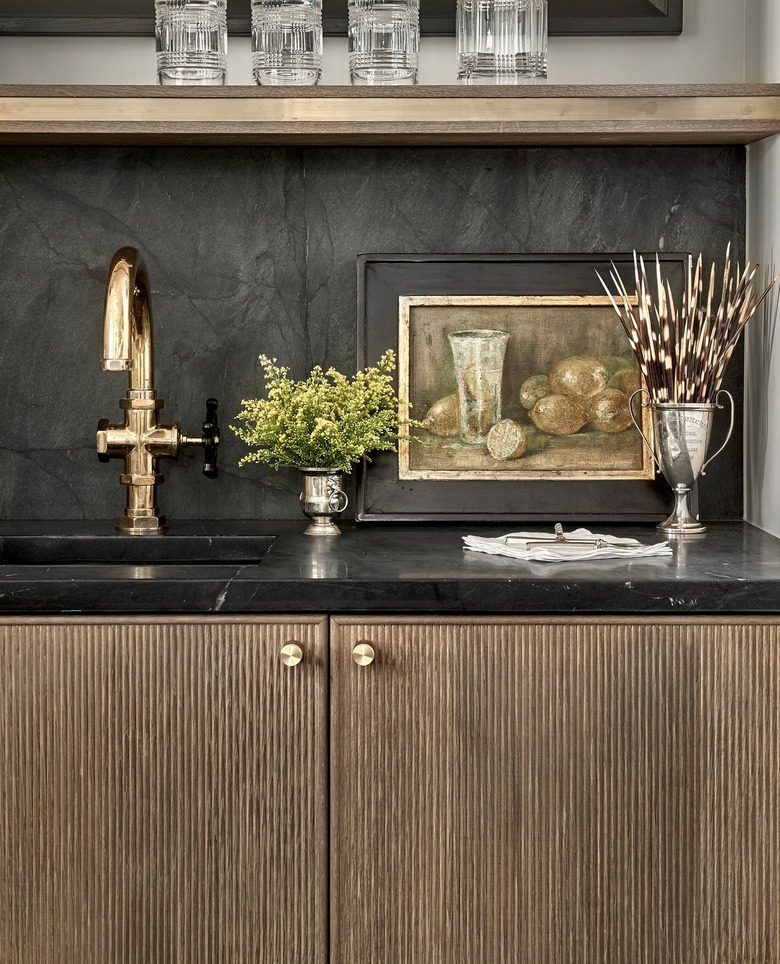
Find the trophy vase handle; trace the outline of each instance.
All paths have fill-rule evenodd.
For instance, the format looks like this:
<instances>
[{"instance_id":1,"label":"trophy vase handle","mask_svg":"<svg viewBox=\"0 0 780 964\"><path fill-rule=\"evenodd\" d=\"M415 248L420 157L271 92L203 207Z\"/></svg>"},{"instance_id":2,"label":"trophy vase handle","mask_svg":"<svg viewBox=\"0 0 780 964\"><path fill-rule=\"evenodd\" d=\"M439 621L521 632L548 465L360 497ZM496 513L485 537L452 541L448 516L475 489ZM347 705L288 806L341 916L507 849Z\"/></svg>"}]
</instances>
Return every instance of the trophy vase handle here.
<instances>
[{"instance_id":1,"label":"trophy vase handle","mask_svg":"<svg viewBox=\"0 0 780 964\"><path fill-rule=\"evenodd\" d=\"M730 426L725 440L716 452L706 460L702 468L701 473L703 475L706 468L726 447L731 437L733 431L735 418L735 405L733 397L729 391L722 389L716 394L715 404L716 408L721 409L725 407L717 402L721 395L726 395L730 401L731 411Z\"/></svg>"},{"instance_id":2,"label":"trophy vase handle","mask_svg":"<svg viewBox=\"0 0 780 964\"><path fill-rule=\"evenodd\" d=\"M638 395L647 394L650 399L649 392L645 388L640 388L633 392L629 399L628 407L631 418L634 425L641 436L658 470L663 474L663 469L657 458L652 445L645 434L641 423L641 419L638 421L634 414L634 398Z\"/></svg>"}]
</instances>

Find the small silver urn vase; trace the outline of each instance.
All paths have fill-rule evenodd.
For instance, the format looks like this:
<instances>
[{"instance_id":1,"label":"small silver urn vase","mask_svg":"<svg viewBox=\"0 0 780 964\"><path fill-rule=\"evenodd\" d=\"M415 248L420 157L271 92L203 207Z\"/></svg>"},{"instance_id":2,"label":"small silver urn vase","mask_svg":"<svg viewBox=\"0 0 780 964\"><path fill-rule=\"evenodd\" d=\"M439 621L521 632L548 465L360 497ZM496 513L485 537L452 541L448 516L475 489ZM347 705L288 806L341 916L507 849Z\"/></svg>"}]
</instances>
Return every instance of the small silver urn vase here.
<instances>
[{"instance_id":1,"label":"small silver urn vase","mask_svg":"<svg viewBox=\"0 0 780 964\"><path fill-rule=\"evenodd\" d=\"M707 466L726 447L733 431L735 410L733 396L726 390L718 391L715 403L645 403L642 407L648 408L651 414L654 445L648 440L641 425L642 419L637 419L634 413L634 398L647 393L646 389L639 389L630 396L629 407L633 422L651 453L655 463L672 488L675 499L674 512L657 527L672 535L705 533L706 527L691 513L688 500L691 488ZM725 441L713 455L707 458L714 412L725 407L718 402L722 394L729 398L731 412L730 426Z\"/></svg>"},{"instance_id":2,"label":"small silver urn vase","mask_svg":"<svg viewBox=\"0 0 780 964\"><path fill-rule=\"evenodd\" d=\"M304 481L304 489L300 496L300 503L304 514L312 521L305 531L304 535L337 537L342 533L333 520L348 507L348 498L342 488L343 473L342 469L301 468Z\"/></svg>"}]
</instances>

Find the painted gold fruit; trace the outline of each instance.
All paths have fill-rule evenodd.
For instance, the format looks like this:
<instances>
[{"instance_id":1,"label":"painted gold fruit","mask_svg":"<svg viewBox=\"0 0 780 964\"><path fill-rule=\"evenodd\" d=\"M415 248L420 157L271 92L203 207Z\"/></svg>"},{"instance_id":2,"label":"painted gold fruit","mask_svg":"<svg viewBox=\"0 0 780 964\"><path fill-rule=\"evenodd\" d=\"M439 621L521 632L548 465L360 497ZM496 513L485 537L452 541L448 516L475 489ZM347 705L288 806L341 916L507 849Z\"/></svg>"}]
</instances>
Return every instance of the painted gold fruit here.
<instances>
[{"instance_id":1,"label":"painted gold fruit","mask_svg":"<svg viewBox=\"0 0 780 964\"><path fill-rule=\"evenodd\" d=\"M549 378L553 394L585 399L592 397L606 388L610 377L607 369L603 363L597 359L583 356L574 356L565 359L557 364L550 373Z\"/></svg>"},{"instance_id":2,"label":"painted gold fruit","mask_svg":"<svg viewBox=\"0 0 780 964\"><path fill-rule=\"evenodd\" d=\"M552 394L549 378L545 375L534 375L529 378L522 384L519 394L519 399L522 406L527 410L532 409L540 399L548 395Z\"/></svg>"},{"instance_id":3,"label":"painted gold fruit","mask_svg":"<svg viewBox=\"0 0 780 964\"><path fill-rule=\"evenodd\" d=\"M589 414L592 427L599 431L610 433L619 433L630 427L632 423L628 405L629 399L626 394L615 389L607 389L590 400Z\"/></svg>"},{"instance_id":4,"label":"painted gold fruit","mask_svg":"<svg viewBox=\"0 0 780 964\"><path fill-rule=\"evenodd\" d=\"M494 412L492 406L475 406L467 409L465 417L465 427L464 436L471 436L471 441L481 441L487 434L494 422Z\"/></svg>"},{"instance_id":5,"label":"painted gold fruit","mask_svg":"<svg viewBox=\"0 0 780 964\"><path fill-rule=\"evenodd\" d=\"M602 356L601 361L611 377L622 370L632 368L634 363L631 359L620 356L610 356Z\"/></svg>"},{"instance_id":6,"label":"painted gold fruit","mask_svg":"<svg viewBox=\"0 0 780 964\"><path fill-rule=\"evenodd\" d=\"M423 422L424 428L432 434L439 436L452 436L457 434L459 430L459 400L457 394L451 394L436 401L429 409Z\"/></svg>"},{"instance_id":7,"label":"painted gold fruit","mask_svg":"<svg viewBox=\"0 0 780 964\"><path fill-rule=\"evenodd\" d=\"M502 419L491 428L487 437L487 449L492 458L498 461L506 461L520 458L526 451L528 443L528 437L524 428L510 419Z\"/></svg>"},{"instance_id":8,"label":"painted gold fruit","mask_svg":"<svg viewBox=\"0 0 780 964\"><path fill-rule=\"evenodd\" d=\"M481 404L488 404L492 398L494 393L494 389L489 376L483 371L477 368L475 364L471 363L465 367L463 374L463 387L467 397Z\"/></svg>"},{"instance_id":9,"label":"painted gold fruit","mask_svg":"<svg viewBox=\"0 0 780 964\"><path fill-rule=\"evenodd\" d=\"M545 397L539 400L530 413L530 417L537 428L544 432L555 435L564 436L573 434L580 430L588 421L588 415L583 405L575 398L554 394Z\"/></svg>"},{"instance_id":10,"label":"painted gold fruit","mask_svg":"<svg viewBox=\"0 0 780 964\"><path fill-rule=\"evenodd\" d=\"M635 391L640 388L640 374L638 370L634 368L626 368L614 374L609 383L608 388L619 390L627 395L631 395Z\"/></svg>"}]
</instances>

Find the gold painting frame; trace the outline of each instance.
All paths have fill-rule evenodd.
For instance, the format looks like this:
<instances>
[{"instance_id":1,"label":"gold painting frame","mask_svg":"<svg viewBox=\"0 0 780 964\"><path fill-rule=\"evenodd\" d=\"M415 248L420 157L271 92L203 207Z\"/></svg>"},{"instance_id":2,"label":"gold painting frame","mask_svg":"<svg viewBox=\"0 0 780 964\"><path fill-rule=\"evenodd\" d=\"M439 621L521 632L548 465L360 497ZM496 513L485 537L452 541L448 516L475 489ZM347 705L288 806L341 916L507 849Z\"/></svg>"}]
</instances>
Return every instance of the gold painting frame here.
<instances>
[{"instance_id":1,"label":"gold painting frame","mask_svg":"<svg viewBox=\"0 0 780 964\"><path fill-rule=\"evenodd\" d=\"M651 454L633 424L615 434L594 431L589 423L567 437L546 435L536 427L521 406L515 405L509 413L533 439L547 438L544 449L530 456L504 462L492 460L483 447L465 446L457 436L434 440L426 431L402 429L398 453L398 475L400 480L566 481L587 480L653 480L656 470ZM399 297L398 342L398 373L401 419L422 418L414 369L422 359L413 355L429 355L432 345L426 344L424 353L414 351L413 317L418 309L429 309L428 315L441 308L441 335L461 326L460 318L479 317L479 328L491 328L490 313L498 314L505 327L511 327L510 344L522 327L531 328L530 316L534 317L536 332L525 331L525 338L533 338L537 356L544 353L543 338L545 329L560 342L562 319L580 328L580 336L571 353L587 344L591 355L599 354L596 322L600 322L604 334L599 349L608 341L612 350L622 349L625 369L636 373L636 388L645 387L625 333L607 295L525 295L503 296L467 295L406 295ZM430 457L433 445L454 461L449 468L435 467ZM635 413L641 412L643 432L648 439L653 438L650 411L635 404ZM564 449L565 455L556 463L556 456ZM454 464L457 457L458 452L464 464ZM527 367L523 374L533 374Z\"/></svg>"}]
</instances>

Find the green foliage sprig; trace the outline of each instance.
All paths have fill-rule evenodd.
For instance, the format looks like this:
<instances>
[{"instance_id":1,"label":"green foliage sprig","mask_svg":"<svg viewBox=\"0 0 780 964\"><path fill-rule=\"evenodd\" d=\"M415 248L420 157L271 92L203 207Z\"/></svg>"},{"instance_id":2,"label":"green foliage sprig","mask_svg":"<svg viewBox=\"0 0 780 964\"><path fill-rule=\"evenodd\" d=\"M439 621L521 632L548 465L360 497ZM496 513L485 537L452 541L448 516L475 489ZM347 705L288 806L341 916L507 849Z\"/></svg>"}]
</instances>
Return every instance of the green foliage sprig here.
<instances>
[{"instance_id":1,"label":"green foliage sprig","mask_svg":"<svg viewBox=\"0 0 780 964\"><path fill-rule=\"evenodd\" d=\"M332 368L325 371L319 366L315 367L306 380L297 382L289 378L289 369L277 365L276 360L260 355L267 398L243 400L241 412L236 416L243 426L230 426L232 431L253 450L239 461L239 465L253 462L268 463L274 468L287 467L339 468L347 472L371 451L395 450L402 426L419 426L414 420L400 418L399 411L400 402L393 389L391 373L395 368L395 353L388 349L375 366L360 371L351 379Z\"/></svg>"}]
</instances>

